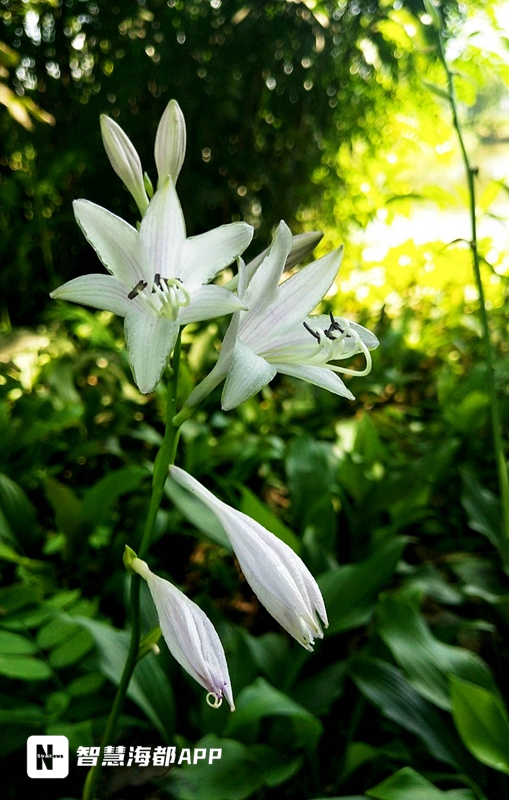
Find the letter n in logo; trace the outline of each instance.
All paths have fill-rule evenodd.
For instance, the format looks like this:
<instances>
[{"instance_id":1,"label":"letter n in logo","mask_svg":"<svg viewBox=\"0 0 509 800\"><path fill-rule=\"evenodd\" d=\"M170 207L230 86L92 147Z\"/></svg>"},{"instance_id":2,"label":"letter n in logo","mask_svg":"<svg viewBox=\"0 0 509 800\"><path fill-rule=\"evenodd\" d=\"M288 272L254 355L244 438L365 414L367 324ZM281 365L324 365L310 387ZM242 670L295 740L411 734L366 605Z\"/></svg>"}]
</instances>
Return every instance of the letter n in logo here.
<instances>
[{"instance_id":1,"label":"letter n in logo","mask_svg":"<svg viewBox=\"0 0 509 800\"><path fill-rule=\"evenodd\" d=\"M27 739L27 775L31 778L63 778L67 777L69 770L69 747L67 737L60 735L54 736L32 736Z\"/></svg>"}]
</instances>

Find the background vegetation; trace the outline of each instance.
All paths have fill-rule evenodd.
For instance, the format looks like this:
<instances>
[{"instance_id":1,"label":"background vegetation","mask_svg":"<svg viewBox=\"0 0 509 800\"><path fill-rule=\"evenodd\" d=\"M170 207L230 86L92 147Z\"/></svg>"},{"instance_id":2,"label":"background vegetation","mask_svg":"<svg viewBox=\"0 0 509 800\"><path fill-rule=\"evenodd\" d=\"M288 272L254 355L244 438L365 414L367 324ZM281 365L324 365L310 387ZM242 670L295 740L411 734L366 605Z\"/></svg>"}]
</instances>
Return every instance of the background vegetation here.
<instances>
[{"instance_id":1,"label":"background vegetation","mask_svg":"<svg viewBox=\"0 0 509 800\"><path fill-rule=\"evenodd\" d=\"M165 650L139 663L116 745L222 746L221 762L156 771L142 766L105 771L100 797L225 800L332 797L353 800L487 800L509 797L508 644L509 585L498 554L504 546L488 412L484 360L464 214L465 196L447 107L439 93L445 79L436 55L433 27L420 2L219 0L16 2L1 3L0 299L0 718L4 728L0 751L12 777L5 796L14 799L34 789L25 772L25 738L35 733L65 733L71 744L71 774L65 781L40 781L39 798L79 798L86 770L75 766L73 750L99 742L127 650L125 603L127 577L121 562L125 542L136 548L145 513L151 468L161 437L165 397L139 395L129 375L120 319L48 300L48 292L65 280L100 268L73 220L71 201L84 196L135 223L137 210L110 169L100 138L98 115L107 111L126 129L153 176L152 148L158 120L170 97L179 100L190 135L179 190L190 234L242 217L256 226L252 255L263 249L280 217L297 231L318 228L326 233L319 252L346 241L345 267L324 306L375 329L381 341L370 377L349 381L358 401L350 403L285 377L228 415L218 410L218 391L185 427L179 463L223 498L258 519L295 548L318 577L330 615L331 628L312 656L284 635L253 597L234 562L223 533L169 482L150 567L175 581L209 613L226 647L238 711L214 711ZM496 356L495 374L505 431L509 420L507 310L509 260L504 203L508 188L485 154L507 136L507 66L484 40L467 35L496 19L493 7L469 2L442 6L469 145L479 160L480 249ZM186 328L182 395L211 368L225 326L223 321ZM149 596L143 610L146 631L157 624Z\"/></svg>"}]
</instances>

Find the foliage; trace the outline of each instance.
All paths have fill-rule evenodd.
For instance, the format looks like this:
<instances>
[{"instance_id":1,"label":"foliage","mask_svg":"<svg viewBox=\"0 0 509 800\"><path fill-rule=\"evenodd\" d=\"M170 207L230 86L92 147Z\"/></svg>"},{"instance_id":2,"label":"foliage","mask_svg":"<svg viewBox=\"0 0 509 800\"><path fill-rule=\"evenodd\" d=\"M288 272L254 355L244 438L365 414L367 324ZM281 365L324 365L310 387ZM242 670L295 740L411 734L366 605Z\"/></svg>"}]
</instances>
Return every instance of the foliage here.
<instances>
[{"instance_id":1,"label":"foliage","mask_svg":"<svg viewBox=\"0 0 509 800\"><path fill-rule=\"evenodd\" d=\"M222 747L222 759L213 765L185 765L160 775L125 769L118 779L106 771L100 796L233 800L274 797L403 800L481 800L508 795L507 676L508 583L499 558L501 517L491 445L482 347L465 243L405 241L368 259L352 235L345 273L324 306L374 328L381 342L370 378L348 382L358 401L351 404L284 376L230 414L218 411L219 388L184 427L181 465L228 502L253 516L296 549L319 580L330 616L330 628L312 656L282 634L243 581L220 526L168 480L164 505L158 516L151 568L173 580L210 615L225 645L237 704L236 714L208 709L201 692L171 659L163 643L138 663L116 744ZM11 3L10 35L19 37L35 62L26 66L25 91L30 95L30 74L47 84L36 100L56 117L56 130L39 125L35 136L3 117L7 145L2 167L2 281L10 314L25 323L2 336L0 387L0 718L8 731L0 750L17 782L6 789L8 799L34 789L25 776L25 740L35 732L68 735L72 749L99 742L126 653L124 544L137 548L151 470L162 437L165 397L139 395L130 378L119 319L54 303L31 322L35 299L86 264L71 218L69 199L84 195L123 214L128 198L101 178L108 166L99 149L97 117L107 103L139 123L133 137L141 147L169 95L181 99L194 137L181 189L195 231L211 213L219 223L260 205L259 250L278 216L298 214L305 224L323 220L330 242L339 213L363 223L382 208L388 221L426 201L451 202L449 187L415 184L407 168L417 152L445 164L434 148L451 137L439 96L423 92L420 110L410 104L416 83L392 58L397 40L409 72L424 55L404 31L412 8L339 7L354 20L341 43L345 53L333 52L334 25L323 26L318 15L331 13L327 3L200 3L140 4L128 17L122 4L89 4L80 22L75 5ZM489 301L503 428L508 430L507 359L507 252L487 238L480 242ZM182 397L209 370L225 327L221 321L185 329ZM386 92L360 57L359 27L377 42ZM85 769L74 767L63 788L38 784L40 798L80 797ZM36 13L55 55L14 28L28 11ZM150 634L157 624L148 593L142 606L144 632ZM313 88L291 101L292 82L313 74ZM197 73L171 70L179 47ZM493 186L481 199L480 213L493 212ZM331 96L339 102L320 139ZM371 130L384 102L387 125ZM205 178L205 202L195 203L193 194ZM399 122L390 97L409 112ZM45 63L52 57L61 72L53 78ZM299 44L299 62L289 60L293 40ZM328 80L347 81L327 96ZM440 81L428 54L430 82ZM251 48L238 45L242 25ZM399 139L398 161L386 160ZM342 117L342 145L333 133ZM345 115L345 101L361 110ZM226 187L234 165L237 183ZM257 43L261 59L249 59ZM426 44L426 25L416 33ZM384 142L375 158L371 145ZM72 140L71 125L83 132ZM337 187L348 184L349 199Z\"/></svg>"}]
</instances>

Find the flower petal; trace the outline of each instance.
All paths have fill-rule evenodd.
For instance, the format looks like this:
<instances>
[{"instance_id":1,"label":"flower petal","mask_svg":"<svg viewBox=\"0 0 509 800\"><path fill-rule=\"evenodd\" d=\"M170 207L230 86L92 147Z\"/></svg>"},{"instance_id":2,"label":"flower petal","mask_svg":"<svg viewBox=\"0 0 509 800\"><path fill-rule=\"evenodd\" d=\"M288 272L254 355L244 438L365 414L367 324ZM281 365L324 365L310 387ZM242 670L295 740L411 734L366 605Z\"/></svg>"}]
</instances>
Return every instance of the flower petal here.
<instances>
[{"instance_id":1,"label":"flower petal","mask_svg":"<svg viewBox=\"0 0 509 800\"><path fill-rule=\"evenodd\" d=\"M73 202L75 216L87 240L92 246L106 268L122 283L130 290L144 277L140 261L140 244L138 231L119 217L99 206L86 200L77 200Z\"/></svg>"},{"instance_id":2,"label":"flower petal","mask_svg":"<svg viewBox=\"0 0 509 800\"><path fill-rule=\"evenodd\" d=\"M233 712L234 708L233 697L226 659L222 645L216 630L201 608L168 581L152 573L144 561L136 558L131 562L131 567L146 580L156 608L162 633L168 647L174 658L201 686L218 698L225 697Z\"/></svg>"},{"instance_id":3,"label":"flower petal","mask_svg":"<svg viewBox=\"0 0 509 800\"><path fill-rule=\"evenodd\" d=\"M232 292L222 287L214 285L207 286L201 286L192 292L190 306L182 307L179 314L179 318L182 325L197 321L210 319L235 312L245 307L238 297Z\"/></svg>"},{"instance_id":4,"label":"flower petal","mask_svg":"<svg viewBox=\"0 0 509 800\"><path fill-rule=\"evenodd\" d=\"M128 300L125 287L114 276L98 274L91 274L76 278L55 289L50 295L54 299L59 299L81 304L102 310L110 311L122 317L126 316L132 309L132 303Z\"/></svg>"},{"instance_id":5,"label":"flower petal","mask_svg":"<svg viewBox=\"0 0 509 800\"><path fill-rule=\"evenodd\" d=\"M142 166L137 152L129 138L118 124L104 113L100 118L101 132L104 146L112 167L124 184L135 200L142 215L146 211L149 202L144 185Z\"/></svg>"},{"instance_id":6,"label":"flower petal","mask_svg":"<svg viewBox=\"0 0 509 800\"><path fill-rule=\"evenodd\" d=\"M158 174L158 187L160 188L169 176L176 183L184 160L186 147L186 131L185 120L179 105L176 100L170 100L162 116L157 129L155 144L155 158Z\"/></svg>"},{"instance_id":7,"label":"flower petal","mask_svg":"<svg viewBox=\"0 0 509 800\"><path fill-rule=\"evenodd\" d=\"M351 400L355 400L354 396L341 379L336 374L326 367L283 363L274 364L278 372L301 379L307 382L328 390L333 393Z\"/></svg>"},{"instance_id":8,"label":"flower petal","mask_svg":"<svg viewBox=\"0 0 509 800\"><path fill-rule=\"evenodd\" d=\"M224 225L193 237L189 237L184 243L182 250L181 278L186 285L192 287L207 283L211 280L225 267L232 263L245 249L249 244L253 235L253 227L243 222L236 222Z\"/></svg>"},{"instance_id":9,"label":"flower petal","mask_svg":"<svg viewBox=\"0 0 509 800\"><path fill-rule=\"evenodd\" d=\"M284 271L290 270L295 266L301 263L314 249L323 237L323 232L319 231L315 231L293 235L291 248L286 260L284 267ZM266 249L246 265L248 280L250 280L263 260L268 254L269 248Z\"/></svg>"},{"instance_id":10,"label":"flower petal","mask_svg":"<svg viewBox=\"0 0 509 800\"><path fill-rule=\"evenodd\" d=\"M283 328L287 326L290 319L300 323L323 298L333 282L339 269L343 254L343 246L334 251L306 266L294 274L279 286L277 305L277 313L276 328Z\"/></svg>"},{"instance_id":11,"label":"flower petal","mask_svg":"<svg viewBox=\"0 0 509 800\"><path fill-rule=\"evenodd\" d=\"M255 353L238 338L232 357L231 366L227 376L222 396L222 406L223 410L229 410L237 406L255 394L275 377L277 369Z\"/></svg>"},{"instance_id":12,"label":"flower petal","mask_svg":"<svg viewBox=\"0 0 509 800\"><path fill-rule=\"evenodd\" d=\"M151 285L157 273L164 278L177 278L185 283L185 276L180 274L180 258L182 246L186 235L185 224L179 200L172 179L168 178L166 182L155 194L141 223L140 232L146 269L146 279Z\"/></svg>"},{"instance_id":13,"label":"flower petal","mask_svg":"<svg viewBox=\"0 0 509 800\"><path fill-rule=\"evenodd\" d=\"M186 406L195 406L202 402L226 376L230 367L236 342L240 318L239 312L233 316L224 338L217 362L210 373L196 386L187 399L185 403Z\"/></svg>"},{"instance_id":14,"label":"flower petal","mask_svg":"<svg viewBox=\"0 0 509 800\"><path fill-rule=\"evenodd\" d=\"M247 580L262 603L278 622L307 649L311 650L315 637L322 637L318 615L327 626L327 616L322 596L314 578L297 554L285 543L247 515L232 508L218 499L185 471L176 467L170 467L170 474L175 481L198 497L218 518L227 534Z\"/></svg>"},{"instance_id":15,"label":"flower petal","mask_svg":"<svg viewBox=\"0 0 509 800\"><path fill-rule=\"evenodd\" d=\"M125 318L125 335L129 358L135 381L142 393L147 394L154 389L159 380L174 346L180 326L178 321L172 321L166 318L136 311L131 311Z\"/></svg>"},{"instance_id":16,"label":"flower petal","mask_svg":"<svg viewBox=\"0 0 509 800\"><path fill-rule=\"evenodd\" d=\"M265 258L250 281L244 297L249 307L256 307L256 312L249 315L242 327L242 330L250 331L252 323L256 328L258 320L263 316L265 309L271 305L278 295L278 284L283 271L286 260L292 244L292 235L285 222L281 221Z\"/></svg>"}]
</instances>

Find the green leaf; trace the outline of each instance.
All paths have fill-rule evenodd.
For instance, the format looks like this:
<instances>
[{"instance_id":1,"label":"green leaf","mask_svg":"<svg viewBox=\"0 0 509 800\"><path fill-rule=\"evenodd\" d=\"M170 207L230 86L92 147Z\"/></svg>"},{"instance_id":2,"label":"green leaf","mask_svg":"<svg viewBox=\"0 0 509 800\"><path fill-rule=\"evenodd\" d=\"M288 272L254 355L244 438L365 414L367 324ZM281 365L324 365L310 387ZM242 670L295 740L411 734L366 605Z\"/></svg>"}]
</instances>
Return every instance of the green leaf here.
<instances>
[{"instance_id":1,"label":"green leaf","mask_svg":"<svg viewBox=\"0 0 509 800\"><path fill-rule=\"evenodd\" d=\"M32 543L35 537L37 524L37 518L35 509L31 502L19 485L9 478L6 474L0 473L0 508L8 522L11 529L18 542L24 547Z\"/></svg>"},{"instance_id":2,"label":"green leaf","mask_svg":"<svg viewBox=\"0 0 509 800\"><path fill-rule=\"evenodd\" d=\"M506 708L498 695L487 689L451 675L450 679L452 711L454 721L461 738L467 748L481 762L499 771L509 774L509 721Z\"/></svg>"},{"instance_id":3,"label":"green leaf","mask_svg":"<svg viewBox=\"0 0 509 800\"><path fill-rule=\"evenodd\" d=\"M66 688L67 692L74 697L79 697L84 695L97 693L105 681L103 675L97 672L92 673L88 673L72 680L70 684Z\"/></svg>"},{"instance_id":4,"label":"green leaf","mask_svg":"<svg viewBox=\"0 0 509 800\"><path fill-rule=\"evenodd\" d=\"M370 619L379 593L390 580L407 542L406 537L394 537L384 541L368 558L355 564L346 565L325 573L317 579L323 594L329 618L329 627L326 633L328 635L365 625Z\"/></svg>"},{"instance_id":5,"label":"green leaf","mask_svg":"<svg viewBox=\"0 0 509 800\"><path fill-rule=\"evenodd\" d=\"M302 757L296 756L292 757L287 753L280 753L268 746L256 744L248 747L241 743L227 738L220 739L210 734L195 744L195 750L203 747L209 754L212 749L221 749L221 758L215 760L210 764L200 761L195 764L174 768L171 773L171 794L178 800L246 800L257 795L257 791L264 786L275 787L288 780L297 773L302 764Z\"/></svg>"},{"instance_id":6,"label":"green leaf","mask_svg":"<svg viewBox=\"0 0 509 800\"><path fill-rule=\"evenodd\" d=\"M108 474L87 491L83 499L82 510L83 517L94 527L107 520L115 503L120 496L135 491L143 480L147 478L149 473L146 468L139 466L131 466L122 468Z\"/></svg>"},{"instance_id":7,"label":"green leaf","mask_svg":"<svg viewBox=\"0 0 509 800\"><path fill-rule=\"evenodd\" d=\"M405 767L368 791L367 795L378 800L475 800L475 794L470 789L463 789L448 791L443 791L437 787L413 769L409 767Z\"/></svg>"},{"instance_id":8,"label":"green leaf","mask_svg":"<svg viewBox=\"0 0 509 800\"><path fill-rule=\"evenodd\" d=\"M336 461L330 444L317 441L306 434L295 439L288 448L286 467L290 497L292 502L292 509L301 531L305 531L307 527L311 526L317 537L330 548L333 544L332 539L334 529L333 520L332 493L335 482L335 473Z\"/></svg>"},{"instance_id":9,"label":"green leaf","mask_svg":"<svg viewBox=\"0 0 509 800\"><path fill-rule=\"evenodd\" d=\"M171 686L155 654L150 654L137 663L127 694L142 710L161 734L165 741L171 740L175 727L175 700ZM97 646L99 658L98 669L118 687L129 649L130 637L127 632L118 630L107 624L86 618L74 618L74 620L90 632Z\"/></svg>"},{"instance_id":10,"label":"green leaf","mask_svg":"<svg viewBox=\"0 0 509 800\"><path fill-rule=\"evenodd\" d=\"M448 677L450 673L491 690L495 689L490 669L479 656L463 648L442 643L431 634L421 614L408 603L405 598L397 595L381 597L377 607L377 631L391 651L397 663L404 671L409 681L421 695L443 709L451 710Z\"/></svg>"},{"instance_id":11,"label":"green leaf","mask_svg":"<svg viewBox=\"0 0 509 800\"><path fill-rule=\"evenodd\" d=\"M15 655L0 655L0 674L13 678L30 681L33 680L45 680L52 676L52 672L51 667L45 662L29 656Z\"/></svg>"},{"instance_id":12,"label":"green leaf","mask_svg":"<svg viewBox=\"0 0 509 800\"><path fill-rule=\"evenodd\" d=\"M83 524L82 503L71 488L59 482L53 478L45 477L43 485L46 496L55 513L55 521L57 528L65 534L69 541L73 541L79 536L81 528Z\"/></svg>"},{"instance_id":13,"label":"green leaf","mask_svg":"<svg viewBox=\"0 0 509 800\"><path fill-rule=\"evenodd\" d=\"M240 510L262 525L287 544L299 555L302 549L302 543L288 527L259 500L257 496L246 487L242 486L240 488L242 496Z\"/></svg>"},{"instance_id":14,"label":"green leaf","mask_svg":"<svg viewBox=\"0 0 509 800\"><path fill-rule=\"evenodd\" d=\"M364 657L360 657L352 660L349 670L350 677L364 696L386 717L396 722L406 730L410 731L420 738L430 753L437 759L461 771L468 771L468 756L455 736L454 731L434 705L423 698L409 683L399 669L379 659Z\"/></svg>"},{"instance_id":15,"label":"green leaf","mask_svg":"<svg viewBox=\"0 0 509 800\"><path fill-rule=\"evenodd\" d=\"M504 552L506 545L503 535L502 514L499 499L491 492L483 487L474 475L465 470L460 470L463 486L463 491L461 495L461 503L469 517L469 524L472 529L484 535L499 552Z\"/></svg>"},{"instance_id":16,"label":"green leaf","mask_svg":"<svg viewBox=\"0 0 509 800\"><path fill-rule=\"evenodd\" d=\"M422 82L425 87L435 95L448 102L451 100L450 95L447 90L440 87L433 83L423 80Z\"/></svg>"},{"instance_id":17,"label":"green leaf","mask_svg":"<svg viewBox=\"0 0 509 800\"><path fill-rule=\"evenodd\" d=\"M33 654L37 649L36 644L23 636L10 632L11 631L0 630L0 654L6 655L9 654L15 654L19 655L24 654Z\"/></svg>"},{"instance_id":18,"label":"green leaf","mask_svg":"<svg viewBox=\"0 0 509 800\"><path fill-rule=\"evenodd\" d=\"M79 626L67 619L58 616L53 618L50 622L42 627L37 634L37 645L42 649L50 649L59 645L70 637L79 630Z\"/></svg>"},{"instance_id":19,"label":"green leaf","mask_svg":"<svg viewBox=\"0 0 509 800\"><path fill-rule=\"evenodd\" d=\"M292 721L294 730L293 739L295 745L308 749L314 749L322 732L322 726L320 722L315 716L292 700L288 696L274 688L262 678L258 678L249 686L243 689L236 700L236 712L229 717L225 727L225 735L238 737L250 741L255 741L261 720L267 717L288 717Z\"/></svg>"}]
</instances>

